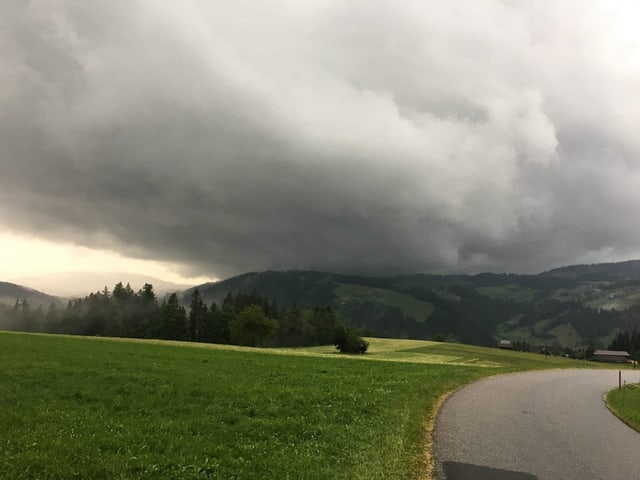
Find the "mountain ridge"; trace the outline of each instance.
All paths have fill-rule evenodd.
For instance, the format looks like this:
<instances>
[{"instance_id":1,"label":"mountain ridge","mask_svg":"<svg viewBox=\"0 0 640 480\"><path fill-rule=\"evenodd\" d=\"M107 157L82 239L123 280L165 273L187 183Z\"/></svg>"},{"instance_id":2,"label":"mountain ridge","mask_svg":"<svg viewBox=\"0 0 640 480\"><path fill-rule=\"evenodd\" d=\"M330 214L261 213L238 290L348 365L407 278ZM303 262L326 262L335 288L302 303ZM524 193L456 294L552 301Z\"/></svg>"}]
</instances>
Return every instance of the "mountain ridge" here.
<instances>
[{"instance_id":1,"label":"mountain ridge","mask_svg":"<svg viewBox=\"0 0 640 480\"><path fill-rule=\"evenodd\" d=\"M364 329L373 336L417 339L450 338L466 343L493 345L501 338L532 345L554 345L566 347L583 347L589 343L605 348L619 330L640 328L640 259L621 262L563 266L536 274L480 273L475 275L414 273L385 276L368 276L308 270L269 270L261 272L248 272L216 282L208 282L180 291L179 301L188 308L193 290L198 287L203 300L208 304L215 302L220 306L228 294L256 291L283 307L297 306L308 308L329 306L336 311L345 324ZM5 297L11 303L25 295L44 294L27 287L5 282ZM0 281L0 298L3 295Z\"/></svg>"},{"instance_id":2,"label":"mountain ridge","mask_svg":"<svg viewBox=\"0 0 640 480\"><path fill-rule=\"evenodd\" d=\"M39 307L46 308L52 303L57 305L61 303L59 298L29 287L10 282L0 281L0 303L12 305L17 301L27 300L30 305L34 307Z\"/></svg>"},{"instance_id":3,"label":"mountain ridge","mask_svg":"<svg viewBox=\"0 0 640 480\"><path fill-rule=\"evenodd\" d=\"M205 302L222 303L227 294L254 290L276 301L280 306L290 307L296 304L302 307L330 305L348 325L365 329L375 336L426 339L437 337L450 338L469 343L493 344L500 339L510 339L518 342L543 345L556 344L568 347L584 346L590 342L605 347L616 333L624 328L640 327L640 259L621 262L565 266L535 274L519 274L486 272L473 275L456 274L440 275L418 273L376 277L342 274L312 270L297 270L250 272L216 282L209 282L197 286ZM181 303L188 305L190 296L196 286L181 293Z\"/></svg>"},{"instance_id":4,"label":"mountain ridge","mask_svg":"<svg viewBox=\"0 0 640 480\"><path fill-rule=\"evenodd\" d=\"M145 283L153 284L155 292L161 295L168 292L180 291L192 286L187 284L178 284L147 275L128 272L75 272L59 272L37 276L23 277L14 280L21 285L28 285L42 291L48 291L56 296L68 298L82 297L90 293L102 290L106 286L110 291L116 283L121 282L125 285L129 282L134 290L142 288Z\"/></svg>"}]
</instances>

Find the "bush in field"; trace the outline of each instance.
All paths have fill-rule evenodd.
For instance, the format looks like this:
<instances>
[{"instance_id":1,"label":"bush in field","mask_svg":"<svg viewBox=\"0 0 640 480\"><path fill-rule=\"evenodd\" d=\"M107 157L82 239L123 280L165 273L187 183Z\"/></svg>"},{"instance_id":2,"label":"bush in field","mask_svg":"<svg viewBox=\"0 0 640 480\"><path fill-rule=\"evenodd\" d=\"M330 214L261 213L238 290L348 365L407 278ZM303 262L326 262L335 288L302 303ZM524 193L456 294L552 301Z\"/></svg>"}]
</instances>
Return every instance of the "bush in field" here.
<instances>
[{"instance_id":1,"label":"bush in field","mask_svg":"<svg viewBox=\"0 0 640 480\"><path fill-rule=\"evenodd\" d=\"M336 328L334 342L337 349L342 353L364 354L368 350L369 343L360 336L356 330L341 325Z\"/></svg>"}]
</instances>

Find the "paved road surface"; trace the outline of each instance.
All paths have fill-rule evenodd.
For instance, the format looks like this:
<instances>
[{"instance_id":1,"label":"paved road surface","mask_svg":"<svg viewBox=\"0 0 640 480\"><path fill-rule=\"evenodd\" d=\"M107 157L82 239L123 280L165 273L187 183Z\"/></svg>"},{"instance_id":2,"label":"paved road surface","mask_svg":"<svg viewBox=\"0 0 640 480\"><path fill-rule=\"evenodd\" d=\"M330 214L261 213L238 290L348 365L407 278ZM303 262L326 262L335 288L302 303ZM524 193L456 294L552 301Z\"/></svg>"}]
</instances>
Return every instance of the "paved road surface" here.
<instances>
[{"instance_id":1,"label":"paved road surface","mask_svg":"<svg viewBox=\"0 0 640 480\"><path fill-rule=\"evenodd\" d=\"M438 479L455 480L599 480L611 479L630 480L640 479L640 434L628 427L607 410L603 400L603 393L618 386L618 370L562 370L497 376L468 385L452 395L445 403L436 422L434 434L434 445ZM623 371L623 378L629 383L640 382L640 371Z\"/></svg>"}]
</instances>

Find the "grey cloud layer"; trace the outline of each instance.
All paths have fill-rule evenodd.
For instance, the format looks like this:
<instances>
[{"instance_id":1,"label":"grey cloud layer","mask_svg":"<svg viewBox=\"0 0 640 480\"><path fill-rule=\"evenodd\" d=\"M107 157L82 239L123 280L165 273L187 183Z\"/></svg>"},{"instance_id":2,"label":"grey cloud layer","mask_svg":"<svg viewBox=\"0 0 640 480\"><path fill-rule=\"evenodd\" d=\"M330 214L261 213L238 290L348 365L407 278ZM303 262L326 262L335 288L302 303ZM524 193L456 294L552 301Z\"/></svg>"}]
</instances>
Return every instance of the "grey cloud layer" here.
<instances>
[{"instance_id":1,"label":"grey cloud layer","mask_svg":"<svg viewBox=\"0 0 640 480\"><path fill-rule=\"evenodd\" d=\"M563 2L559 7L543 2L453 1L429 2L351 1L212 2L186 1L3 2L0 11L0 217L7 228L91 246L112 248L132 256L180 262L188 272L221 275L268 268L309 268L368 272L433 271L536 271L562 263L637 255L640 233L634 224L640 201L638 160L640 109L631 101L640 87L640 66L631 64L633 49L611 34L618 19L615 9L604 10L595 2Z\"/></svg>"}]
</instances>

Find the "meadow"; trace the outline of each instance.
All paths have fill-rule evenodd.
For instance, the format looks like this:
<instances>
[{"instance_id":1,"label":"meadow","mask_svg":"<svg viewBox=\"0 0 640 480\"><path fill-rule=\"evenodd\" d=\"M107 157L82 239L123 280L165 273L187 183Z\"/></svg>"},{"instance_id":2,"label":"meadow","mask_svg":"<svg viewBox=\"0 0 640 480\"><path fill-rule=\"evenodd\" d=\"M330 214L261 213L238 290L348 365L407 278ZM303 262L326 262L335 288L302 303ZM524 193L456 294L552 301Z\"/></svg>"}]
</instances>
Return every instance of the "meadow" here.
<instances>
[{"instance_id":1,"label":"meadow","mask_svg":"<svg viewBox=\"0 0 640 480\"><path fill-rule=\"evenodd\" d=\"M0 478L23 479L60 479L83 478L136 479L376 479L429 478L429 425L435 406L444 393L482 376L532 369L582 366L582 362L486 348L422 341L370 339L370 352L363 356L342 356L329 347L301 349L260 349L187 343L8 333L0 333L0 429L4 434L0 444Z\"/></svg>"},{"instance_id":2,"label":"meadow","mask_svg":"<svg viewBox=\"0 0 640 480\"><path fill-rule=\"evenodd\" d=\"M606 400L609 407L620 419L636 430L640 432L640 385L637 384L625 385L621 390L616 389L609 392L606 396Z\"/></svg>"}]
</instances>

